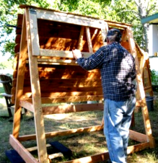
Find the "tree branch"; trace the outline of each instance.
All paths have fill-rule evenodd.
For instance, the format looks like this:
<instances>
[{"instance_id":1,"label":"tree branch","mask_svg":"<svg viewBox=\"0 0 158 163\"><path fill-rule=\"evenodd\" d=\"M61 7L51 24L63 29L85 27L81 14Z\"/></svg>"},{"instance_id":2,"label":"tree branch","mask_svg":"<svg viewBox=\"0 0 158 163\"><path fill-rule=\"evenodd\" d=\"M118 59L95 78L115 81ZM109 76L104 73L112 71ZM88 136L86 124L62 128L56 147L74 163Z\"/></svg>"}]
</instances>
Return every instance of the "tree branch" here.
<instances>
[{"instance_id":1,"label":"tree branch","mask_svg":"<svg viewBox=\"0 0 158 163\"><path fill-rule=\"evenodd\" d=\"M149 12L156 7L155 5L148 10L147 11L147 15L149 15Z\"/></svg>"},{"instance_id":2,"label":"tree branch","mask_svg":"<svg viewBox=\"0 0 158 163\"><path fill-rule=\"evenodd\" d=\"M138 8L140 4L138 1L139 0L134 0L136 5L137 5Z\"/></svg>"},{"instance_id":3,"label":"tree branch","mask_svg":"<svg viewBox=\"0 0 158 163\"><path fill-rule=\"evenodd\" d=\"M132 10L124 10L117 13L118 14L124 12L131 12L135 14L140 17L140 15L136 12Z\"/></svg>"}]
</instances>

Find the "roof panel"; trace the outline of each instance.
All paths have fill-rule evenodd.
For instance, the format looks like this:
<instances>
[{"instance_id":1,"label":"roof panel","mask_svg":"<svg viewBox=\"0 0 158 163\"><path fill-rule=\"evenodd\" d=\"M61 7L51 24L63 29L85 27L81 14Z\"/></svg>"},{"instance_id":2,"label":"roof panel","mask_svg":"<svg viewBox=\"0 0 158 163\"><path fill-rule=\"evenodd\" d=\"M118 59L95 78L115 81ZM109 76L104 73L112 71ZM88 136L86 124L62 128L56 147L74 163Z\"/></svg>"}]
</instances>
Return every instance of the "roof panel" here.
<instances>
[{"instance_id":1,"label":"roof panel","mask_svg":"<svg viewBox=\"0 0 158 163\"><path fill-rule=\"evenodd\" d=\"M141 21L143 24L146 23L158 23L158 13L155 14L141 19Z\"/></svg>"}]
</instances>

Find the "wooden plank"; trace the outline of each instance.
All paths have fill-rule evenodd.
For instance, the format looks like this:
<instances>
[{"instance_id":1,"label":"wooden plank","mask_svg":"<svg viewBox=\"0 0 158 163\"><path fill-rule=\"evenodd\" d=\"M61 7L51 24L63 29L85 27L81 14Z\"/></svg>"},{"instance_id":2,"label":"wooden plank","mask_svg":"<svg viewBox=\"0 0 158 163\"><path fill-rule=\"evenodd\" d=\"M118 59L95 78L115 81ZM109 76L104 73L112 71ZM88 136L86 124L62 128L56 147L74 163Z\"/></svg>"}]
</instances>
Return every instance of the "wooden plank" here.
<instances>
[{"instance_id":1,"label":"wooden plank","mask_svg":"<svg viewBox=\"0 0 158 163\"><path fill-rule=\"evenodd\" d=\"M26 163L38 163L38 159L37 161L28 151L13 135L10 135L9 141L12 146L19 154L23 159L23 161L24 159Z\"/></svg>"},{"instance_id":2,"label":"wooden plank","mask_svg":"<svg viewBox=\"0 0 158 163\"><path fill-rule=\"evenodd\" d=\"M107 20L105 20L108 24L114 27L120 27L125 28L133 26L130 24L119 22ZM28 8L32 8L46 11L47 13L47 11L54 12L54 11L57 12L61 13L66 13L61 11L52 9L46 9L41 7L37 7L29 5L20 5L20 8L24 8L22 9ZM80 14L74 13L73 14L73 15L78 15L76 16L82 17L80 16L88 18L98 19L100 18L95 18L91 16L85 16ZM69 13L67 11L66 14L71 14L72 16L72 14L73 13Z\"/></svg>"},{"instance_id":3,"label":"wooden plank","mask_svg":"<svg viewBox=\"0 0 158 163\"><path fill-rule=\"evenodd\" d=\"M104 44L105 40L108 30L108 24L106 22L105 28L101 28L102 38Z\"/></svg>"},{"instance_id":4,"label":"wooden plank","mask_svg":"<svg viewBox=\"0 0 158 163\"><path fill-rule=\"evenodd\" d=\"M60 157L64 157L64 156L61 152L57 152L59 153L49 154L49 156L48 156L50 160L56 158Z\"/></svg>"},{"instance_id":5,"label":"wooden plank","mask_svg":"<svg viewBox=\"0 0 158 163\"><path fill-rule=\"evenodd\" d=\"M136 50L135 46L135 42L134 42L131 28L128 27L127 30L127 34L129 38L130 47L131 51L131 53L135 58L136 66L137 76L136 76L138 92L136 93L139 93L139 96L142 103L141 104L142 108L142 112L146 134L148 137L150 143L150 147L154 147L155 145L154 138L153 140L152 134L150 121L147 107L145 95L143 84L142 77L141 73L138 59Z\"/></svg>"},{"instance_id":6,"label":"wooden plank","mask_svg":"<svg viewBox=\"0 0 158 163\"><path fill-rule=\"evenodd\" d=\"M82 97L89 98L96 98L94 97L92 96L102 95L102 87L100 86L98 87L85 87L85 90L84 87L78 88L72 87L74 88L69 87L61 88L51 88L50 91L47 87L47 89L42 88L41 91L42 91L41 93L41 97L53 99L56 98L64 98L71 99L71 97L75 97L76 95L76 99L78 99L80 95L81 99ZM25 96L29 98L32 94L31 89L30 87L24 87L23 92L23 96ZM50 86L53 87L53 85ZM99 97L95 97L97 98ZM64 97L65 96L67 97Z\"/></svg>"},{"instance_id":7,"label":"wooden plank","mask_svg":"<svg viewBox=\"0 0 158 163\"><path fill-rule=\"evenodd\" d=\"M86 87L84 88L89 87L100 87L101 85L101 79L97 77L98 78L93 79L89 78L74 78L62 79L59 77L60 78L53 77L55 78L51 77L49 78L45 78L47 79L41 78L40 81L41 85L44 85L50 83L50 85L52 85L56 87L66 87L64 86L69 87L69 86L76 87L83 87L81 88ZM25 80L25 87L30 87L30 80L31 79L27 78ZM16 79L14 78L12 84L14 88L16 85ZM49 73L49 72L50 71L46 72Z\"/></svg>"},{"instance_id":8,"label":"wooden plank","mask_svg":"<svg viewBox=\"0 0 158 163\"><path fill-rule=\"evenodd\" d=\"M75 85L71 87L72 86L66 85L62 85L64 86L56 84L54 86L59 86L55 88L54 87L53 89L53 85L49 83L45 82L40 84L42 88L41 91L43 93L47 93L47 92L51 93L50 92L55 94L55 92L57 92L56 94L59 93L57 94L62 94L63 91L64 93L67 92L71 93L70 95L76 94L75 93L75 91L77 96L78 92L80 93L82 92L86 94L86 95L91 94L91 95L98 94L102 94L102 88L100 84L99 82L99 84L95 86L96 85L91 85L90 87L90 84L85 87L82 87L82 85L78 86L75 86ZM49 84L47 85L51 87L50 88L49 90L47 86L46 88L46 84L44 87L42 87L44 84L45 83ZM92 92L94 91L94 93ZM93 88L93 91L92 90ZM96 92L97 91L99 92Z\"/></svg>"},{"instance_id":9,"label":"wooden plank","mask_svg":"<svg viewBox=\"0 0 158 163\"><path fill-rule=\"evenodd\" d=\"M141 133L131 130L130 130L129 134L129 138L138 142L139 142L143 143L148 141L148 139L147 135Z\"/></svg>"},{"instance_id":10,"label":"wooden plank","mask_svg":"<svg viewBox=\"0 0 158 163\"><path fill-rule=\"evenodd\" d=\"M109 159L109 153L107 152L103 152L105 153L102 153L94 155L81 158L77 159L76 159L69 161L63 162L66 163L96 163L100 162L105 161L108 159ZM140 151L149 147L149 143L140 143L142 144L133 145L135 146L130 146L127 148L128 154L129 154Z\"/></svg>"},{"instance_id":11,"label":"wooden plank","mask_svg":"<svg viewBox=\"0 0 158 163\"><path fill-rule=\"evenodd\" d=\"M46 59L38 58L38 64L54 65L72 65L77 66L79 65L75 62L77 61L72 60L68 60L67 58L67 60L55 59Z\"/></svg>"},{"instance_id":12,"label":"wooden plank","mask_svg":"<svg viewBox=\"0 0 158 163\"><path fill-rule=\"evenodd\" d=\"M131 24L124 23L111 21L107 20L106 21L108 25L108 26L118 28L116 27L121 28L125 30L127 29L125 28L131 27Z\"/></svg>"},{"instance_id":13,"label":"wooden plank","mask_svg":"<svg viewBox=\"0 0 158 163\"><path fill-rule=\"evenodd\" d=\"M78 15L64 13L48 11L47 12L43 10L41 10L35 9L37 13L37 17L38 19L42 19L54 21L72 24L83 26L86 26L96 28L101 28L105 27L105 21L103 20L93 18L89 18L81 16L76 16Z\"/></svg>"},{"instance_id":14,"label":"wooden plank","mask_svg":"<svg viewBox=\"0 0 158 163\"><path fill-rule=\"evenodd\" d=\"M103 110L103 105L102 103L98 103L96 104L80 104L76 105L68 104L57 106L44 107L42 108L44 116L45 115L50 114L65 113L76 112L91 111L99 110Z\"/></svg>"},{"instance_id":15,"label":"wooden plank","mask_svg":"<svg viewBox=\"0 0 158 163\"><path fill-rule=\"evenodd\" d=\"M86 88L90 87L94 87L94 89L96 88L100 89L101 87L101 79L97 78L99 79L93 79L77 78L62 79L58 78L50 78L46 79L42 78L41 77L40 82L41 87L44 87L44 89L47 89L45 85L48 84L47 86L53 86L57 88L52 88L52 90L54 89L58 89L67 87L69 90L70 88L68 87L76 88L85 88L86 91ZM26 79L25 82L25 87L30 87L30 83L29 79ZM14 79L13 83L15 87L16 84L16 81Z\"/></svg>"},{"instance_id":16,"label":"wooden plank","mask_svg":"<svg viewBox=\"0 0 158 163\"><path fill-rule=\"evenodd\" d=\"M79 39L77 50L78 48L81 52L82 51L83 45L82 40L83 42L84 30L84 26L82 26L81 29Z\"/></svg>"},{"instance_id":17,"label":"wooden plank","mask_svg":"<svg viewBox=\"0 0 158 163\"><path fill-rule=\"evenodd\" d=\"M73 102L77 102L92 101L98 101L103 100L103 95L89 95L85 96L74 96L60 97L54 98L53 96L51 97L42 97L42 104L53 103L64 103ZM28 97L30 94L28 95L27 94L23 96L22 95L21 100L25 100L31 102L32 100L32 99Z\"/></svg>"},{"instance_id":18,"label":"wooden plank","mask_svg":"<svg viewBox=\"0 0 158 163\"><path fill-rule=\"evenodd\" d=\"M30 26L30 34L31 32L30 37L31 37L30 39L32 46L32 55L36 55L35 56L39 55L39 47L40 49L39 42L38 29L37 20L36 11L32 9L29 9L29 16L30 22L29 20Z\"/></svg>"},{"instance_id":19,"label":"wooden plank","mask_svg":"<svg viewBox=\"0 0 158 163\"><path fill-rule=\"evenodd\" d=\"M31 103L27 101L20 100L19 103L20 106L32 112L34 112L34 108L32 104L33 103Z\"/></svg>"},{"instance_id":20,"label":"wooden plank","mask_svg":"<svg viewBox=\"0 0 158 163\"><path fill-rule=\"evenodd\" d=\"M23 21L23 25L21 39L20 47L19 58L18 66L17 81L16 85L15 98L13 93L13 99L15 99L15 106L14 113L13 130L13 135L16 139L18 137L20 128L21 111L21 107L19 105L19 100L23 93L23 87L24 81L25 69L27 54L27 43L26 39L27 41L26 34L26 21L24 16Z\"/></svg>"},{"instance_id":21,"label":"wooden plank","mask_svg":"<svg viewBox=\"0 0 158 163\"><path fill-rule=\"evenodd\" d=\"M26 10L27 30L28 34L28 50L30 70L31 87L32 93L32 98L34 110L34 119L36 135L37 140L36 138L38 149L38 154L39 162L44 163L49 163L49 161L46 148L46 143L44 127L44 122L42 112L41 96L39 80L38 69L37 62L37 58L32 56L34 55L32 53L34 52L33 47L33 45L31 39L31 22L30 24L31 18L32 16L28 13L30 12L27 8Z\"/></svg>"},{"instance_id":22,"label":"wooden plank","mask_svg":"<svg viewBox=\"0 0 158 163\"><path fill-rule=\"evenodd\" d=\"M144 143L140 143L132 146L128 146L127 150L127 154L130 154L141 151L145 149L150 148L150 143L148 142Z\"/></svg>"},{"instance_id":23,"label":"wooden plank","mask_svg":"<svg viewBox=\"0 0 158 163\"><path fill-rule=\"evenodd\" d=\"M63 162L66 163L97 163L103 161L107 161L105 160L109 159L109 153L107 152L103 152L105 153L102 153L94 155L81 158L77 159L76 159L69 161ZM130 146L127 148L128 154L129 154L140 151L149 147L149 143L140 143L142 144L133 145L135 146Z\"/></svg>"},{"instance_id":24,"label":"wooden plank","mask_svg":"<svg viewBox=\"0 0 158 163\"><path fill-rule=\"evenodd\" d=\"M100 71L96 69L94 70L87 71L78 66L78 67L71 65L46 65L41 64L38 68L40 79L44 78L45 79L57 78L64 79L70 79L81 78L86 81L88 80L88 81L92 79L94 80L101 79ZM27 66L25 69L25 80L28 84L28 80L30 79L29 70ZM17 72L14 73L14 78L16 78L16 74Z\"/></svg>"},{"instance_id":25,"label":"wooden plank","mask_svg":"<svg viewBox=\"0 0 158 163\"><path fill-rule=\"evenodd\" d=\"M88 48L90 53L93 53L92 41L91 41L90 28L88 27L86 27L86 34L87 38Z\"/></svg>"},{"instance_id":26,"label":"wooden plank","mask_svg":"<svg viewBox=\"0 0 158 163\"><path fill-rule=\"evenodd\" d=\"M39 55L42 56L48 56L61 57L70 58L74 58L72 54L72 51L62 51L56 50L44 49L40 49L40 51ZM85 58L89 57L92 53L86 52L82 52L82 53Z\"/></svg>"},{"instance_id":27,"label":"wooden plank","mask_svg":"<svg viewBox=\"0 0 158 163\"><path fill-rule=\"evenodd\" d=\"M72 134L81 133L94 132L99 131L103 129L103 126L99 125L97 126L93 126L80 128L74 129L63 131L58 131L50 132L46 133L46 138L54 137L57 136L63 136ZM35 140L36 139L36 135L34 134L30 135L19 136L18 140L21 141Z\"/></svg>"},{"instance_id":28,"label":"wooden plank","mask_svg":"<svg viewBox=\"0 0 158 163\"><path fill-rule=\"evenodd\" d=\"M68 104L56 106L52 106L42 107L43 113L43 115L52 114L63 113L78 112L88 111L103 110L103 105L102 103L99 103L95 104L82 104L74 105ZM20 101L20 106L25 108L32 112L34 111L34 109L32 103L27 101L21 100Z\"/></svg>"},{"instance_id":29,"label":"wooden plank","mask_svg":"<svg viewBox=\"0 0 158 163\"><path fill-rule=\"evenodd\" d=\"M26 147L27 151L31 152L37 150L38 148L39 147L36 146L27 148ZM51 146L50 144L46 144L47 149L48 147L52 147Z\"/></svg>"},{"instance_id":30,"label":"wooden plank","mask_svg":"<svg viewBox=\"0 0 158 163\"><path fill-rule=\"evenodd\" d=\"M107 152L103 152L105 153L96 154L94 155L81 158L72 160L70 161L66 161L63 163L96 163L104 161L109 159L109 153Z\"/></svg>"}]
</instances>

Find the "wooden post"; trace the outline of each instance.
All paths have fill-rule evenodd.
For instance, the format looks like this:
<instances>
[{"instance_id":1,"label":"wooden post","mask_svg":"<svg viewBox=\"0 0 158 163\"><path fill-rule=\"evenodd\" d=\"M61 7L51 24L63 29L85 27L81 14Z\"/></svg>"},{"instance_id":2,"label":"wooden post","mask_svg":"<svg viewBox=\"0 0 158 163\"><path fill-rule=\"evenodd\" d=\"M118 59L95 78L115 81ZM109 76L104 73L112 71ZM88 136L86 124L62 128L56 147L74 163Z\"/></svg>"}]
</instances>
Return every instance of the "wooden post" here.
<instances>
[{"instance_id":1,"label":"wooden post","mask_svg":"<svg viewBox=\"0 0 158 163\"><path fill-rule=\"evenodd\" d=\"M78 49L81 51L83 47L82 46L83 37L84 33L84 26L82 26L81 29L79 39L77 50Z\"/></svg>"},{"instance_id":2,"label":"wooden post","mask_svg":"<svg viewBox=\"0 0 158 163\"><path fill-rule=\"evenodd\" d=\"M32 56L37 52L35 51L39 51L35 48L39 48L37 46L33 47L34 46L34 42L32 38L31 37L36 35L38 32L37 33L37 28L33 30L30 29L32 28L31 24L35 25L36 28L37 24L37 20L35 12L36 11L32 12L32 10L26 9L27 30L28 34L28 47L29 63L30 75L31 81L32 99L34 110L34 118L35 124L36 138L38 150L38 154L39 162L44 163L49 163L49 161L46 148L46 143L44 127L44 121L42 111L41 97L40 84L39 78L38 71L37 57Z\"/></svg>"},{"instance_id":3,"label":"wooden post","mask_svg":"<svg viewBox=\"0 0 158 163\"><path fill-rule=\"evenodd\" d=\"M93 53L92 41L91 41L90 28L88 27L86 27L86 30L87 40L89 52Z\"/></svg>"},{"instance_id":4,"label":"wooden post","mask_svg":"<svg viewBox=\"0 0 158 163\"><path fill-rule=\"evenodd\" d=\"M127 34L129 38L130 47L131 53L135 57L136 67L137 74L136 78L137 82L138 92L137 92L139 95L141 101L142 111L144 122L144 123L146 134L148 137L148 139L150 143L150 147L154 147L155 145L154 138L153 140L152 134L150 121L148 111L145 97L145 93L143 85L142 76L140 69L139 63L136 50L135 45L135 41L134 43L132 32L130 31L132 31L130 27L128 27L127 30Z\"/></svg>"},{"instance_id":5,"label":"wooden post","mask_svg":"<svg viewBox=\"0 0 158 163\"><path fill-rule=\"evenodd\" d=\"M16 138L18 138L19 134L20 127L21 111L21 107L19 105L19 100L23 93L24 78L25 72L26 58L28 57L27 52L27 43L26 39L27 41L26 34L26 24L25 15L23 18L23 23L22 34L20 44L19 62L18 65L17 80L16 87L15 98L16 96L15 101L14 117L13 128L13 136Z\"/></svg>"}]
</instances>

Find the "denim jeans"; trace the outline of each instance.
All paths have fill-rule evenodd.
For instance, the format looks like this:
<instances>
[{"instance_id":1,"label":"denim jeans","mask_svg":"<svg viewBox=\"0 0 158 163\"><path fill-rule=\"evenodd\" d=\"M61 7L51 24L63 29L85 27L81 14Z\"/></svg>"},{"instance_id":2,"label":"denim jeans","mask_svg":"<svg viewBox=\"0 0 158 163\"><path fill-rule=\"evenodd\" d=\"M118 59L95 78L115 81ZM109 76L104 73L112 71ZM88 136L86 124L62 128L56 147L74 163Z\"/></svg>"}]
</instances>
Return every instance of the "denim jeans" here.
<instances>
[{"instance_id":1,"label":"denim jeans","mask_svg":"<svg viewBox=\"0 0 158 163\"><path fill-rule=\"evenodd\" d=\"M126 101L115 101L107 99L104 100L104 134L106 138L107 145L111 161L113 162L111 163L126 163L127 149L128 145L129 129L131 123L131 119L132 115L135 105L135 97L132 97L132 98Z\"/></svg>"}]
</instances>

